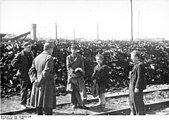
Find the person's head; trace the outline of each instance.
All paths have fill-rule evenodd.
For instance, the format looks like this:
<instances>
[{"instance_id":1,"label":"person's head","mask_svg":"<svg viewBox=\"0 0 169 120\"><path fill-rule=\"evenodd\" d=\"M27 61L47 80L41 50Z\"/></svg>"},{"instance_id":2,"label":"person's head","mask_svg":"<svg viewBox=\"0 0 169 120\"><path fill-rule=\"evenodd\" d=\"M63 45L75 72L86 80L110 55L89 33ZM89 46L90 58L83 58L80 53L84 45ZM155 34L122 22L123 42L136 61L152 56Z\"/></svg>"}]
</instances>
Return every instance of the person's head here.
<instances>
[{"instance_id":1,"label":"person's head","mask_svg":"<svg viewBox=\"0 0 169 120\"><path fill-rule=\"evenodd\" d=\"M31 50L32 44L29 42L24 42L23 45L24 50L28 52L32 51Z\"/></svg>"},{"instance_id":2,"label":"person's head","mask_svg":"<svg viewBox=\"0 0 169 120\"><path fill-rule=\"evenodd\" d=\"M98 65L102 64L103 60L104 60L104 56L98 53L95 57L96 59L97 64L100 64Z\"/></svg>"},{"instance_id":3,"label":"person's head","mask_svg":"<svg viewBox=\"0 0 169 120\"><path fill-rule=\"evenodd\" d=\"M44 44L43 49L45 51L46 51L52 55L54 46L52 43L48 43L48 42Z\"/></svg>"},{"instance_id":4,"label":"person's head","mask_svg":"<svg viewBox=\"0 0 169 120\"><path fill-rule=\"evenodd\" d=\"M140 60L141 59L141 55L139 51L137 50L135 50L131 52L131 60L134 62L136 62Z\"/></svg>"},{"instance_id":5,"label":"person's head","mask_svg":"<svg viewBox=\"0 0 169 120\"><path fill-rule=\"evenodd\" d=\"M76 55L77 51L77 46L73 44L71 47L71 53L74 55Z\"/></svg>"}]
</instances>

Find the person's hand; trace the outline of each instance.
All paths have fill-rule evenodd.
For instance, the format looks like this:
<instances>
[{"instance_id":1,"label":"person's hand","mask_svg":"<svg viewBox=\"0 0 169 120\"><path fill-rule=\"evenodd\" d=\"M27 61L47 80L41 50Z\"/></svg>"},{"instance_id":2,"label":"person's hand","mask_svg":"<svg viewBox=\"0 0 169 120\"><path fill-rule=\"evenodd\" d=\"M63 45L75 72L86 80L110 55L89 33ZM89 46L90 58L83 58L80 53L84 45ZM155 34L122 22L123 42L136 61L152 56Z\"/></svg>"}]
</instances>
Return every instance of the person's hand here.
<instances>
[{"instance_id":1,"label":"person's hand","mask_svg":"<svg viewBox=\"0 0 169 120\"><path fill-rule=\"evenodd\" d=\"M37 88L38 86L39 88L40 84L37 79L36 79L34 83Z\"/></svg>"},{"instance_id":2,"label":"person's hand","mask_svg":"<svg viewBox=\"0 0 169 120\"><path fill-rule=\"evenodd\" d=\"M134 92L137 93L139 92L139 89L137 88L136 87Z\"/></svg>"}]
</instances>

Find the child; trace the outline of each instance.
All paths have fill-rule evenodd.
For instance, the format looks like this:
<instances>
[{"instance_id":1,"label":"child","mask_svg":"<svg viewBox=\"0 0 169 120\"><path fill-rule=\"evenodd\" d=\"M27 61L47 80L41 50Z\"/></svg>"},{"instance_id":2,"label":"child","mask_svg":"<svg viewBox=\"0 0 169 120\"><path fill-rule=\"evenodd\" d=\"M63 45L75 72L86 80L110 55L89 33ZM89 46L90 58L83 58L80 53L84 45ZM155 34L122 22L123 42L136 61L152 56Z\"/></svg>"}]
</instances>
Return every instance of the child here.
<instances>
[{"instance_id":1,"label":"child","mask_svg":"<svg viewBox=\"0 0 169 120\"><path fill-rule=\"evenodd\" d=\"M99 102L98 106L99 105L102 111L103 110L105 109L105 89L106 83L108 79L109 75L109 68L108 66L103 64L104 57L102 56L104 55L98 54L97 54L95 58L96 58L97 65L94 67L94 71L92 75L92 79L94 84L98 84L98 90L99 98Z\"/></svg>"},{"instance_id":2,"label":"child","mask_svg":"<svg viewBox=\"0 0 169 120\"><path fill-rule=\"evenodd\" d=\"M130 73L129 76L130 80L129 89L129 103L131 111L131 115L144 115L146 114L145 109L145 107L143 97L143 90L146 89L146 85L145 72L145 66L142 60L141 53L139 51L135 50L131 52L131 60L133 61L134 65L133 69Z\"/></svg>"}]
</instances>

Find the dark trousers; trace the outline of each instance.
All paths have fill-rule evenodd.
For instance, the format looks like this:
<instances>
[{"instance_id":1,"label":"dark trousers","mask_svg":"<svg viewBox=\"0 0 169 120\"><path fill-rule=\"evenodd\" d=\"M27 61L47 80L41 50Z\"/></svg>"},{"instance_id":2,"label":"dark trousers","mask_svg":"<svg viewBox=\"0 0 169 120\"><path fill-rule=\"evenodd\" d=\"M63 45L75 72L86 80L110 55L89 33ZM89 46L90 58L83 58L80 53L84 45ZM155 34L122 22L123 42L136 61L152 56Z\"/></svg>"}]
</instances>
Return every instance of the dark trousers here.
<instances>
[{"instance_id":1,"label":"dark trousers","mask_svg":"<svg viewBox=\"0 0 169 120\"><path fill-rule=\"evenodd\" d=\"M83 106L82 97L81 97L79 89L73 84L72 83L73 87L73 91L71 93L71 103L76 106Z\"/></svg>"},{"instance_id":2,"label":"dark trousers","mask_svg":"<svg viewBox=\"0 0 169 120\"><path fill-rule=\"evenodd\" d=\"M31 87L32 87L30 79L26 77L27 78L20 78L21 82L21 103L22 105L26 105L27 103L28 98L30 98L31 92ZM29 97L28 95L28 89L30 89Z\"/></svg>"},{"instance_id":3,"label":"dark trousers","mask_svg":"<svg viewBox=\"0 0 169 120\"><path fill-rule=\"evenodd\" d=\"M143 99L143 92L142 91L138 93L134 93L132 94L130 93L129 97L129 101L131 112L132 113L135 115L145 115L145 107Z\"/></svg>"},{"instance_id":4,"label":"dark trousers","mask_svg":"<svg viewBox=\"0 0 169 120\"><path fill-rule=\"evenodd\" d=\"M52 115L52 108L44 108L44 111L45 115ZM43 115L43 108L41 107L37 107L36 109L37 115Z\"/></svg>"}]
</instances>

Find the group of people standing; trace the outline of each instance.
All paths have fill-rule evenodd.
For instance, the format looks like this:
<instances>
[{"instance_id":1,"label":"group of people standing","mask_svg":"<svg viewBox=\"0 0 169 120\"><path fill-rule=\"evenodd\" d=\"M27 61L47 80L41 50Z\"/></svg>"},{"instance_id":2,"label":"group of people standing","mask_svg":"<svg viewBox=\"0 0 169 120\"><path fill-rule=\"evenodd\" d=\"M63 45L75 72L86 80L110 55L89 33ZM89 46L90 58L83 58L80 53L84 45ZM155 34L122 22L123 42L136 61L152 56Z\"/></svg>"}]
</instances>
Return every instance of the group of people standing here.
<instances>
[{"instance_id":1,"label":"group of people standing","mask_svg":"<svg viewBox=\"0 0 169 120\"><path fill-rule=\"evenodd\" d=\"M45 115L52 115L52 111L56 106L56 93L54 77L53 69L54 65L52 56L54 45L49 42L45 43L43 47L43 52L33 59L30 54L31 48L31 43L26 41L23 45L24 49L20 53L16 55L12 62L13 67L19 70L17 73L21 80L21 107L26 108L27 103L28 89L32 90L31 91L29 105L33 107L36 107L36 111L38 115L42 115L44 111ZM72 107L74 108L90 109L84 105L87 101L87 97L84 78L85 74L84 67L85 69L83 56L77 53L78 47L74 44L72 44L71 49L71 54L67 56L66 61L66 65L68 77L66 89L69 93L70 91ZM134 63L133 70L129 74L130 81L129 90L129 102L131 110L131 114L145 115L145 111L143 97L143 91L146 87L146 84L144 74L145 74L144 65L141 59L140 52L135 50L131 52L131 59ZM109 74L110 67L104 64L104 56L98 53L95 57L97 64L94 68L93 74L92 74L91 78L93 85L96 89L99 100L98 106L104 111L106 105L105 94L105 89Z\"/></svg>"},{"instance_id":2,"label":"group of people standing","mask_svg":"<svg viewBox=\"0 0 169 120\"><path fill-rule=\"evenodd\" d=\"M54 45L50 43L45 43L43 47L43 52L33 59L32 57L28 58L28 56L31 56L30 49L31 51L31 46L32 46L30 42L25 42L23 45L24 48L21 52L16 55L12 62L13 67L14 67L19 70L18 71L17 73L20 78L21 82L21 107L22 109L26 109L27 105L28 104L33 107L36 107L36 111L38 115L42 115L44 110L45 115L51 115L52 113L52 109L56 107L56 91L54 78L53 69L54 64L52 56ZM28 94L28 89L30 89L30 97L29 101L27 100Z\"/></svg>"}]
</instances>

